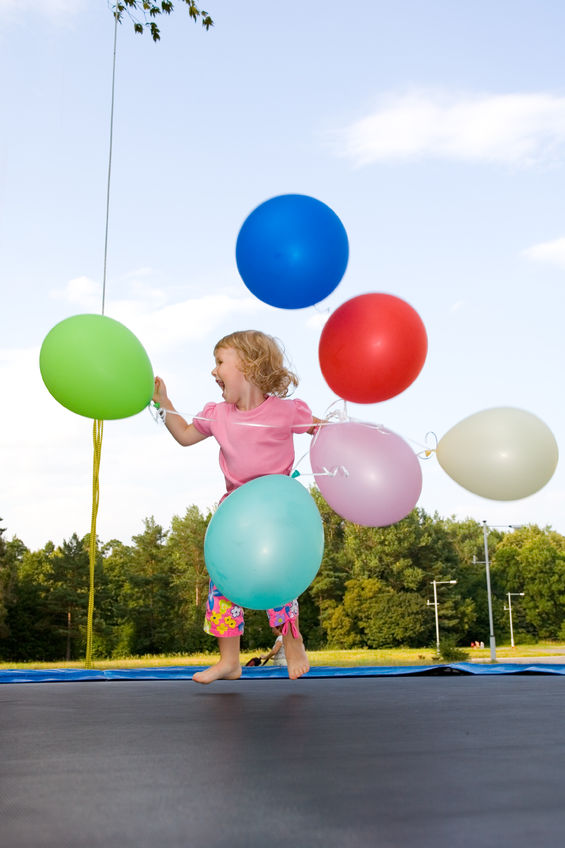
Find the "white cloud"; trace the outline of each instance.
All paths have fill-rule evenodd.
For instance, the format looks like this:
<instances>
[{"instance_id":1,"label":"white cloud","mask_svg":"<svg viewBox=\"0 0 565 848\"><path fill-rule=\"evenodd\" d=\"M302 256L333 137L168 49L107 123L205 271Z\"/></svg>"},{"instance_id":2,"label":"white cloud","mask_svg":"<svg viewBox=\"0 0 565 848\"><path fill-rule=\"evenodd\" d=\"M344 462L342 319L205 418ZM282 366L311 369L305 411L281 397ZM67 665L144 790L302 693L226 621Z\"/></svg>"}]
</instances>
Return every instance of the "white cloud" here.
<instances>
[{"instance_id":1,"label":"white cloud","mask_svg":"<svg viewBox=\"0 0 565 848\"><path fill-rule=\"evenodd\" d=\"M62 300L81 308L81 311L96 312L100 312L101 306L102 286L84 275L71 279L63 289L54 289L49 292L49 296L54 299Z\"/></svg>"},{"instance_id":2,"label":"white cloud","mask_svg":"<svg viewBox=\"0 0 565 848\"><path fill-rule=\"evenodd\" d=\"M472 162L501 163L514 166L527 166L559 157L565 148L565 98L545 93L486 94L480 95L451 93L438 91L416 90L405 93L384 95L374 112L355 122L339 133L339 154L350 159L359 166L387 160L400 160L430 157Z\"/></svg>"},{"instance_id":3,"label":"white cloud","mask_svg":"<svg viewBox=\"0 0 565 848\"><path fill-rule=\"evenodd\" d=\"M56 522L63 523L64 516L75 509L78 501L88 510L89 473L92 466L88 459L91 442L92 422L66 410L51 397L42 381L39 369L39 348L0 350L0 377L8 397L19 398L16 406L8 408L0 419L0 499L4 524L8 529L8 538L15 534L21 536L25 527L30 525L44 529L45 516L56 514ZM55 507L52 500L58 500L59 506ZM42 543L49 539L47 534Z\"/></svg>"},{"instance_id":4,"label":"white cloud","mask_svg":"<svg viewBox=\"0 0 565 848\"><path fill-rule=\"evenodd\" d=\"M50 290L49 295L52 299L60 300L79 307L83 311L101 312L102 302L102 284L84 275L68 280L64 287ZM131 299L137 303L137 309L151 309L164 304L170 299L168 294L161 288L151 285L151 277L155 276L155 272L148 268L140 268L125 274L123 278ZM109 300L109 291L107 286L105 301L107 306Z\"/></svg>"},{"instance_id":5,"label":"white cloud","mask_svg":"<svg viewBox=\"0 0 565 848\"><path fill-rule=\"evenodd\" d=\"M139 279L140 273L129 275L128 288L131 297L119 299L106 299L105 314L121 322L137 335L144 344L150 339L153 350L169 350L182 343L200 341L215 331L227 318L254 314L270 308L253 296L238 297L227 294L213 294L162 305L167 297L162 289L152 288ZM99 313L101 309L101 285L86 276L80 276L69 281L64 288L50 291L50 296L66 302L72 306L74 312L90 312Z\"/></svg>"},{"instance_id":6,"label":"white cloud","mask_svg":"<svg viewBox=\"0 0 565 848\"><path fill-rule=\"evenodd\" d=\"M205 296L167 305L158 309L147 310L145 303L138 301L118 301L110 303L107 313L126 325L142 339L153 339L153 346L160 350L169 349L184 342L202 341L229 317L261 311L266 307L253 297L236 298L223 294Z\"/></svg>"},{"instance_id":7,"label":"white cloud","mask_svg":"<svg viewBox=\"0 0 565 848\"><path fill-rule=\"evenodd\" d=\"M328 309L322 312L315 311L307 318L306 323L306 327L311 328L318 331L322 329L330 316L330 310Z\"/></svg>"},{"instance_id":8,"label":"white cloud","mask_svg":"<svg viewBox=\"0 0 565 848\"><path fill-rule=\"evenodd\" d=\"M467 305L465 300L459 300L454 303L450 306L449 311L452 313L458 312L463 309Z\"/></svg>"},{"instance_id":9,"label":"white cloud","mask_svg":"<svg viewBox=\"0 0 565 848\"><path fill-rule=\"evenodd\" d=\"M522 255L531 260L532 260L554 265L565 270L565 236L554 240L534 245L523 251Z\"/></svg>"}]
</instances>

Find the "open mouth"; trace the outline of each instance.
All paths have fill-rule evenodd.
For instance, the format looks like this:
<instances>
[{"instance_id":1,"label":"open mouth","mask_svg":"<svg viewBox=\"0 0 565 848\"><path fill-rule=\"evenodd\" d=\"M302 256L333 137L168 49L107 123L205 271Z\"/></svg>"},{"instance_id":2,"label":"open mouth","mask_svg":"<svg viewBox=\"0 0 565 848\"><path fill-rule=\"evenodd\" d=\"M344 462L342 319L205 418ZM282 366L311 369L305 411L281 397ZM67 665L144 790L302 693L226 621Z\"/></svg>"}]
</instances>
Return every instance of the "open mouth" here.
<instances>
[{"instance_id":1,"label":"open mouth","mask_svg":"<svg viewBox=\"0 0 565 848\"><path fill-rule=\"evenodd\" d=\"M222 392L223 392L225 388L225 385L222 380L216 379L216 382L217 384L220 388Z\"/></svg>"}]
</instances>

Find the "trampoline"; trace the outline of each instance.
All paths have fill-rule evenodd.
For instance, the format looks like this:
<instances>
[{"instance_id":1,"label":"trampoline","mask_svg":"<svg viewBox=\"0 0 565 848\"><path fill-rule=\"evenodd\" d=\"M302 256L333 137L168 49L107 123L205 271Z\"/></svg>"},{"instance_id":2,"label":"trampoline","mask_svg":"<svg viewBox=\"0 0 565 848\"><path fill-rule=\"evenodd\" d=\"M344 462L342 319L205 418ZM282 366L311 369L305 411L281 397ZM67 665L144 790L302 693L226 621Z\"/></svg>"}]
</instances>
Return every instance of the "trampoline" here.
<instances>
[{"instance_id":1,"label":"trampoline","mask_svg":"<svg viewBox=\"0 0 565 848\"><path fill-rule=\"evenodd\" d=\"M63 675L50 681L26 671L25 685L1 685L0 831L3 848L41 848L45 846L228 847L356 848L362 846L441 848L562 847L565 827L565 730L562 716L565 693L564 666L454 666L377 669L315 669L299 681L288 681L284 669L248 668L241 680L198 686L189 680L195 668L99 672L103 677L75 680Z\"/></svg>"}]
</instances>

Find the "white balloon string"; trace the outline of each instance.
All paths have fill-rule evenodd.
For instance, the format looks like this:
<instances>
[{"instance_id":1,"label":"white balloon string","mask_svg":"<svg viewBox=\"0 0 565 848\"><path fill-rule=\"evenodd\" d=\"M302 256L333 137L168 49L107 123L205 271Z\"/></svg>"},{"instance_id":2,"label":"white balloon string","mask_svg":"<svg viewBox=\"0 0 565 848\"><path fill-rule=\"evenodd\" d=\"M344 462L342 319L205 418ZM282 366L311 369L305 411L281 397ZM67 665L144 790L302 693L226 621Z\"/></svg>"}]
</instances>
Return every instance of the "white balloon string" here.
<instances>
[{"instance_id":1,"label":"white balloon string","mask_svg":"<svg viewBox=\"0 0 565 848\"><path fill-rule=\"evenodd\" d=\"M167 415L176 415L185 418L185 420L199 420L212 422L217 419L204 416L196 415L188 415L185 413L181 413L175 410L162 407L151 407L151 404L148 408L152 417L157 421L160 419L164 421ZM243 426L268 429L279 428L279 425L264 424L244 421L233 421L231 423ZM309 429L316 425L313 422L299 426Z\"/></svg>"},{"instance_id":2,"label":"white balloon string","mask_svg":"<svg viewBox=\"0 0 565 848\"><path fill-rule=\"evenodd\" d=\"M148 407L150 414L155 421L162 420L168 415L177 415L188 420L199 420L212 422L217 419L204 416L182 413L175 410L162 407L151 402ZM280 425L274 424L266 424L243 421L232 421L232 423L242 426L271 429L280 429ZM337 422L323 421L317 422L313 421L308 423L296 425L301 428L304 427L306 431L313 428L317 428Z\"/></svg>"},{"instance_id":3,"label":"white balloon string","mask_svg":"<svg viewBox=\"0 0 565 848\"><path fill-rule=\"evenodd\" d=\"M331 470L330 470L323 466L323 470L319 472L302 473L295 469L290 476L295 477L299 476L312 477L321 477L325 476L334 477L340 475L347 478L350 476L348 469L344 466L337 466Z\"/></svg>"},{"instance_id":4,"label":"white balloon string","mask_svg":"<svg viewBox=\"0 0 565 848\"><path fill-rule=\"evenodd\" d=\"M324 415L324 420L328 420L335 419L341 422L349 420L347 413L346 401L342 400L337 400L328 406ZM338 404L343 406L340 408L334 409Z\"/></svg>"},{"instance_id":5,"label":"white balloon string","mask_svg":"<svg viewBox=\"0 0 565 848\"><path fill-rule=\"evenodd\" d=\"M324 424L337 423L357 423L373 429L377 429L385 435L389 435L390 431L382 424L364 421L364 420L352 417L348 413L346 401L341 399L334 402L329 406L324 414ZM339 404L341 407L334 409Z\"/></svg>"},{"instance_id":6,"label":"white balloon string","mask_svg":"<svg viewBox=\"0 0 565 848\"><path fill-rule=\"evenodd\" d=\"M309 454L310 452L310 448L294 465L293 475L297 476L301 474L303 473L298 471L298 467L302 462ZM314 435L311 445L315 442L314 441L317 437L317 431Z\"/></svg>"},{"instance_id":7,"label":"white balloon string","mask_svg":"<svg viewBox=\"0 0 565 848\"><path fill-rule=\"evenodd\" d=\"M422 448L422 450L416 454L420 459L425 460L429 459L432 454L436 452L438 446L438 442L437 435L432 431L427 431L425 438L426 444L431 436L434 440L434 446L430 448L429 444L425 445L420 445Z\"/></svg>"},{"instance_id":8,"label":"white balloon string","mask_svg":"<svg viewBox=\"0 0 565 848\"><path fill-rule=\"evenodd\" d=\"M346 401L339 400L334 402L327 408L323 420L309 424L299 425L305 428L304 433L313 428L313 437L310 447L294 465L294 471L303 476L334 476L341 469L346 476L350 476L344 466L338 466L332 472L325 468L323 472L304 475L297 470L300 465L309 454L324 427L330 426L341 423L356 423L379 431L384 435L395 435L383 425L349 417L347 414ZM186 419L213 422L214 418L197 415L188 415L172 409L167 409L151 402L148 406L149 413L155 422L165 422L167 415L177 415ZM428 459L437 450L438 440L436 434L432 431L427 431L425 438L425 443L409 438L404 438L421 449L415 454L422 459ZM244 421L234 421L233 423L241 426L268 429L279 428L279 425L266 424ZM430 447L428 441L431 436L434 441L434 446ZM337 409L332 409L338 404L342 405Z\"/></svg>"},{"instance_id":9,"label":"white balloon string","mask_svg":"<svg viewBox=\"0 0 565 848\"><path fill-rule=\"evenodd\" d=\"M384 435L394 435L384 425L368 422L348 416L346 401L342 400L337 400L328 407L324 416L325 419L324 424L329 423L338 423L351 422L361 424L365 426L379 430ZM428 431L425 436L424 443L408 437L403 437L407 441L417 446L420 450L416 454L419 458L428 459L437 450L438 440L436 434L432 431ZM434 446L431 448L428 442L430 435L434 440ZM317 431L314 437L315 441L319 431ZM332 407L338 407L336 410ZM330 419L336 419L334 422Z\"/></svg>"},{"instance_id":10,"label":"white balloon string","mask_svg":"<svg viewBox=\"0 0 565 848\"><path fill-rule=\"evenodd\" d=\"M152 402L147 407L147 409L149 413L155 422L158 423L160 417L158 411L160 407L155 406Z\"/></svg>"}]
</instances>

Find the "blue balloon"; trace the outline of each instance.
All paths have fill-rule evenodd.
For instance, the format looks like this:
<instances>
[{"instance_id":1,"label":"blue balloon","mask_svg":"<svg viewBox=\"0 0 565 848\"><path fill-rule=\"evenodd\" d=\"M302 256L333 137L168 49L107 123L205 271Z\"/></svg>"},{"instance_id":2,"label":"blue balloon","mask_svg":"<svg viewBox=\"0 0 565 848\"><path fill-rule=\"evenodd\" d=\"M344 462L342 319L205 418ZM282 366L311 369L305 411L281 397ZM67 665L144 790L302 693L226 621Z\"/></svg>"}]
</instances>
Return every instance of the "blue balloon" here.
<instances>
[{"instance_id":1,"label":"blue balloon","mask_svg":"<svg viewBox=\"0 0 565 848\"><path fill-rule=\"evenodd\" d=\"M204 550L206 565L211 579L226 597L240 606L253 609L269 609L282 606L300 595L310 584L319 570L324 550L324 538L322 520L316 504L307 490L294 479L283 475L268 475L248 482L234 491L222 502L210 521L205 537Z\"/></svg>"},{"instance_id":2,"label":"blue balloon","mask_svg":"<svg viewBox=\"0 0 565 848\"><path fill-rule=\"evenodd\" d=\"M239 272L246 286L257 298L270 305L290 309L310 306L326 298L338 285L346 270L349 253L348 238L342 222L332 209L321 201L305 195L290 194L275 197L258 206L243 223L236 242L236 261Z\"/></svg>"}]
</instances>

